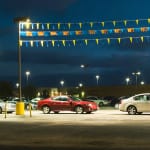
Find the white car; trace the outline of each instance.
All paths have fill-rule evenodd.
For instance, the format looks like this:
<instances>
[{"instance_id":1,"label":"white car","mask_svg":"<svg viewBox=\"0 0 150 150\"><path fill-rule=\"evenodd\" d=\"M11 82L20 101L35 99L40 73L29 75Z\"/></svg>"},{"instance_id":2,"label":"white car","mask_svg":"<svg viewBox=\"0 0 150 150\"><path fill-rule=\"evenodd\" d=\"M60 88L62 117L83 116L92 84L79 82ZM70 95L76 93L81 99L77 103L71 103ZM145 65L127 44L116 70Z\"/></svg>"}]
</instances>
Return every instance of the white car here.
<instances>
[{"instance_id":1,"label":"white car","mask_svg":"<svg viewBox=\"0 0 150 150\"><path fill-rule=\"evenodd\" d=\"M87 100L95 102L99 107L102 106L110 105L111 103L111 101L110 100L106 100L100 97L96 96L89 96L84 99Z\"/></svg>"},{"instance_id":2,"label":"white car","mask_svg":"<svg viewBox=\"0 0 150 150\"><path fill-rule=\"evenodd\" d=\"M8 101L9 102L5 102L0 100L0 115L2 112L6 112L7 111L9 113L15 112L16 110L16 104L13 103Z\"/></svg>"},{"instance_id":3,"label":"white car","mask_svg":"<svg viewBox=\"0 0 150 150\"><path fill-rule=\"evenodd\" d=\"M150 93L140 93L142 94L138 94L125 99L120 100L119 109L119 110L124 112L128 112L129 115L142 114L144 112L150 112Z\"/></svg>"}]
</instances>

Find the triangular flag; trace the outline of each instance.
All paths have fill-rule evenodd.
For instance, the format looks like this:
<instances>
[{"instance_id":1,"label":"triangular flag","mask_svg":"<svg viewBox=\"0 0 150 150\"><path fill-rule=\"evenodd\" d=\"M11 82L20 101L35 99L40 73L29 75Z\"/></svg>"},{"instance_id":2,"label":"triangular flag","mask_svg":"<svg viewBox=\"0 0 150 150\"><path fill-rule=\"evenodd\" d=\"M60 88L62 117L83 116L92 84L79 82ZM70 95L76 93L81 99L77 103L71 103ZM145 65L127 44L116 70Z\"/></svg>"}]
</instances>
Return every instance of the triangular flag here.
<instances>
[{"instance_id":1,"label":"triangular flag","mask_svg":"<svg viewBox=\"0 0 150 150\"><path fill-rule=\"evenodd\" d=\"M32 48L33 46L33 41L30 41L30 44Z\"/></svg>"},{"instance_id":2,"label":"triangular flag","mask_svg":"<svg viewBox=\"0 0 150 150\"><path fill-rule=\"evenodd\" d=\"M130 42L132 43L133 42L133 38L131 36L130 38Z\"/></svg>"},{"instance_id":3,"label":"triangular flag","mask_svg":"<svg viewBox=\"0 0 150 150\"><path fill-rule=\"evenodd\" d=\"M104 28L105 23L106 22L101 22L101 24Z\"/></svg>"},{"instance_id":4,"label":"triangular flag","mask_svg":"<svg viewBox=\"0 0 150 150\"><path fill-rule=\"evenodd\" d=\"M70 30L71 26L71 23L68 23L68 27Z\"/></svg>"},{"instance_id":5,"label":"triangular flag","mask_svg":"<svg viewBox=\"0 0 150 150\"><path fill-rule=\"evenodd\" d=\"M85 40L85 44L87 45L88 44L88 40L86 38Z\"/></svg>"},{"instance_id":6,"label":"triangular flag","mask_svg":"<svg viewBox=\"0 0 150 150\"><path fill-rule=\"evenodd\" d=\"M98 46L99 42L99 39L96 39L96 43Z\"/></svg>"},{"instance_id":7,"label":"triangular flag","mask_svg":"<svg viewBox=\"0 0 150 150\"><path fill-rule=\"evenodd\" d=\"M120 45L121 39L122 38L118 38L118 41Z\"/></svg>"},{"instance_id":8,"label":"triangular flag","mask_svg":"<svg viewBox=\"0 0 150 150\"><path fill-rule=\"evenodd\" d=\"M110 43L110 38L107 38L107 41L109 45Z\"/></svg>"},{"instance_id":9,"label":"triangular flag","mask_svg":"<svg viewBox=\"0 0 150 150\"><path fill-rule=\"evenodd\" d=\"M144 37L142 35L141 40L143 44L144 41Z\"/></svg>"},{"instance_id":10,"label":"triangular flag","mask_svg":"<svg viewBox=\"0 0 150 150\"><path fill-rule=\"evenodd\" d=\"M52 45L54 48L55 44L55 41L53 39L52 41Z\"/></svg>"},{"instance_id":11,"label":"triangular flag","mask_svg":"<svg viewBox=\"0 0 150 150\"><path fill-rule=\"evenodd\" d=\"M124 20L124 24L126 27L127 23L127 20Z\"/></svg>"},{"instance_id":12,"label":"triangular flag","mask_svg":"<svg viewBox=\"0 0 150 150\"><path fill-rule=\"evenodd\" d=\"M80 21L79 26L81 29L82 27L82 23Z\"/></svg>"},{"instance_id":13,"label":"triangular flag","mask_svg":"<svg viewBox=\"0 0 150 150\"><path fill-rule=\"evenodd\" d=\"M43 47L44 46L44 42L42 40L41 42L41 46Z\"/></svg>"},{"instance_id":14,"label":"triangular flag","mask_svg":"<svg viewBox=\"0 0 150 150\"><path fill-rule=\"evenodd\" d=\"M113 21L113 25L116 26L116 21Z\"/></svg>"},{"instance_id":15,"label":"triangular flag","mask_svg":"<svg viewBox=\"0 0 150 150\"><path fill-rule=\"evenodd\" d=\"M90 22L90 26L92 29L93 25L93 22Z\"/></svg>"},{"instance_id":16,"label":"triangular flag","mask_svg":"<svg viewBox=\"0 0 150 150\"><path fill-rule=\"evenodd\" d=\"M139 20L137 18L136 20L136 24L138 25L139 24Z\"/></svg>"},{"instance_id":17,"label":"triangular flag","mask_svg":"<svg viewBox=\"0 0 150 150\"><path fill-rule=\"evenodd\" d=\"M58 29L60 29L60 23L58 23Z\"/></svg>"},{"instance_id":18,"label":"triangular flag","mask_svg":"<svg viewBox=\"0 0 150 150\"><path fill-rule=\"evenodd\" d=\"M75 47L76 43L76 40L73 40L73 44Z\"/></svg>"},{"instance_id":19,"label":"triangular flag","mask_svg":"<svg viewBox=\"0 0 150 150\"><path fill-rule=\"evenodd\" d=\"M38 30L39 28L39 23L36 24L37 28Z\"/></svg>"},{"instance_id":20,"label":"triangular flag","mask_svg":"<svg viewBox=\"0 0 150 150\"><path fill-rule=\"evenodd\" d=\"M50 25L51 24L47 23L47 29L50 29Z\"/></svg>"},{"instance_id":21,"label":"triangular flag","mask_svg":"<svg viewBox=\"0 0 150 150\"><path fill-rule=\"evenodd\" d=\"M67 41L63 40L62 41L63 46L65 46L66 42Z\"/></svg>"}]
</instances>

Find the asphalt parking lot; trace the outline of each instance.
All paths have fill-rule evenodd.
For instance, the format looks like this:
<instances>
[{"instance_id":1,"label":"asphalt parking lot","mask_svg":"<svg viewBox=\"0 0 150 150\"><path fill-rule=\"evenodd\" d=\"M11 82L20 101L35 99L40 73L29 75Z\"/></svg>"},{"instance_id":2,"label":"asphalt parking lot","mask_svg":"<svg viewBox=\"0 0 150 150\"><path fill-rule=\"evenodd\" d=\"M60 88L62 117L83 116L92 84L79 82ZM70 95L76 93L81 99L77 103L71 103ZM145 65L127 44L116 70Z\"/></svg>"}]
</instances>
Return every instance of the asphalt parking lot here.
<instances>
[{"instance_id":1,"label":"asphalt parking lot","mask_svg":"<svg viewBox=\"0 0 150 150\"><path fill-rule=\"evenodd\" d=\"M81 149L86 150L91 149L102 150L100 149L111 150L119 149L128 150L141 150L150 149L150 141L149 143L150 135L150 113L146 113L142 115L129 115L125 112L121 112L117 109L102 109L90 114L77 114L73 112L60 112L60 114L53 114L55 113L48 114L44 114L40 111L32 111L32 118L29 111L26 111L24 115L8 114L6 119L4 114L0 114L0 145L1 149L30 149L48 149L57 150L61 149L68 150Z\"/></svg>"}]
</instances>

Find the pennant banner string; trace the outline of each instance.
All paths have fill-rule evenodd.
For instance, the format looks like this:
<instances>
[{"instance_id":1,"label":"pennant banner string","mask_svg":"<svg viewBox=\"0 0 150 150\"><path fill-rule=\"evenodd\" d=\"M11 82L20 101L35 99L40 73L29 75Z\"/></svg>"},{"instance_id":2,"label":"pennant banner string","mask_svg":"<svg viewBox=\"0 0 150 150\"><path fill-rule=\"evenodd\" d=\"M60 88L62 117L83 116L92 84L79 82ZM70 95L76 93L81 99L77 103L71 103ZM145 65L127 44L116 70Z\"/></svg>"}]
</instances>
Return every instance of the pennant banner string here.
<instances>
[{"instance_id":1,"label":"pennant banner string","mask_svg":"<svg viewBox=\"0 0 150 150\"><path fill-rule=\"evenodd\" d=\"M66 23L62 22L61 24L61 22L55 23L29 23L31 22L25 23L20 23L21 28L19 29L23 30L30 29L28 28L34 29L34 28L38 30L38 29L42 28L40 29L50 29L50 27L53 28L57 28L58 30L62 29L60 28L65 25L66 26L70 29L72 26L77 25L79 25L77 26L81 29L83 26L84 25L89 25L90 28L93 28L94 25L97 24L101 25L101 27L107 26L105 25L108 24L108 23L113 25L114 27L119 23L120 23L125 26L129 25L127 24L131 25L129 24L133 22L137 25L139 25L142 21L142 23L144 22L150 24L150 18L146 19L142 19L128 20L118 20L114 21L116 20L110 21L112 20L108 21L104 21L98 22L100 21L80 22L74 22L70 23L72 22ZM55 26L57 27L54 27Z\"/></svg>"}]
</instances>

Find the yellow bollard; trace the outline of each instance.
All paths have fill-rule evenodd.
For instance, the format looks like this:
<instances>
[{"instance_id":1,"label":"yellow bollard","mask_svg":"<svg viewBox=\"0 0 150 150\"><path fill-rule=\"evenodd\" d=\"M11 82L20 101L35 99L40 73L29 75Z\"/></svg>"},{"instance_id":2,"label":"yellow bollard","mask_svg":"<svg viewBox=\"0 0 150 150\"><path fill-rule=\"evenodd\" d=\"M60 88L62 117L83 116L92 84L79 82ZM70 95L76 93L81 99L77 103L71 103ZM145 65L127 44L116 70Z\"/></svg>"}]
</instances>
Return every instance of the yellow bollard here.
<instances>
[{"instance_id":1,"label":"yellow bollard","mask_svg":"<svg viewBox=\"0 0 150 150\"><path fill-rule=\"evenodd\" d=\"M22 101L16 103L16 115L24 115L24 102L20 102Z\"/></svg>"},{"instance_id":2,"label":"yellow bollard","mask_svg":"<svg viewBox=\"0 0 150 150\"><path fill-rule=\"evenodd\" d=\"M30 102L29 105L30 117L32 117L32 107Z\"/></svg>"},{"instance_id":3,"label":"yellow bollard","mask_svg":"<svg viewBox=\"0 0 150 150\"><path fill-rule=\"evenodd\" d=\"M5 118L7 118L7 100L5 103L5 112L4 110L5 114Z\"/></svg>"}]
</instances>

